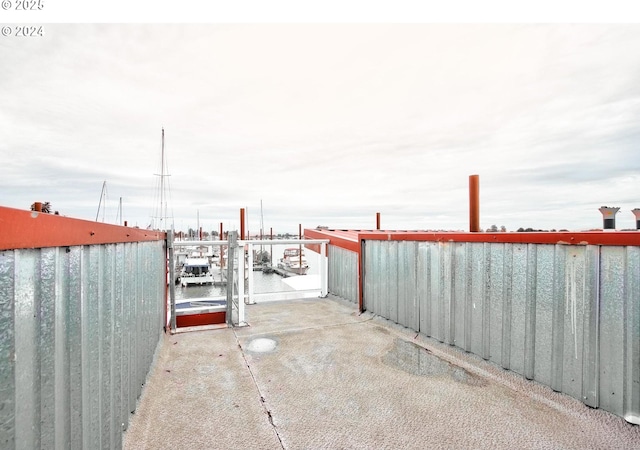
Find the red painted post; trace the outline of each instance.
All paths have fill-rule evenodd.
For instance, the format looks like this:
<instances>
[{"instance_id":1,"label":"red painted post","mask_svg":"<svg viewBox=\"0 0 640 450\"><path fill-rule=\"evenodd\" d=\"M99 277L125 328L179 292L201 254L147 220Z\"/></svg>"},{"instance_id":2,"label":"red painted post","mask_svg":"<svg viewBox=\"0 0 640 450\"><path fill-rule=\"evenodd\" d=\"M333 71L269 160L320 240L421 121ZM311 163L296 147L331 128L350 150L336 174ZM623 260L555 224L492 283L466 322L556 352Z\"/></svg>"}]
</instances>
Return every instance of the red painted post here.
<instances>
[{"instance_id":1,"label":"red painted post","mask_svg":"<svg viewBox=\"0 0 640 450\"><path fill-rule=\"evenodd\" d=\"M479 175L469 175L469 224L470 232L479 232L480 230L479 211L480 213L479 192Z\"/></svg>"},{"instance_id":2,"label":"red painted post","mask_svg":"<svg viewBox=\"0 0 640 450\"><path fill-rule=\"evenodd\" d=\"M240 210L240 239L245 239L245 210L246 209L242 208Z\"/></svg>"},{"instance_id":3,"label":"red painted post","mask_svg":"<svg viewBox=\"0 0 640 450\"><path fill-rule=\"evenodd\" d=\"M224 223L220 222L220 227L219 240L223 240L223 224Z\"/></svg>"},{"instance_id":4,"label":"red painted post","mask_svg":"<svg viewBox=\"0 0 640 450\"><path fill-rule=\"evenodd\" d=\"M376 215L376 230L380 230L380 212L377 212Z\"/></svg>"}]
</instances>

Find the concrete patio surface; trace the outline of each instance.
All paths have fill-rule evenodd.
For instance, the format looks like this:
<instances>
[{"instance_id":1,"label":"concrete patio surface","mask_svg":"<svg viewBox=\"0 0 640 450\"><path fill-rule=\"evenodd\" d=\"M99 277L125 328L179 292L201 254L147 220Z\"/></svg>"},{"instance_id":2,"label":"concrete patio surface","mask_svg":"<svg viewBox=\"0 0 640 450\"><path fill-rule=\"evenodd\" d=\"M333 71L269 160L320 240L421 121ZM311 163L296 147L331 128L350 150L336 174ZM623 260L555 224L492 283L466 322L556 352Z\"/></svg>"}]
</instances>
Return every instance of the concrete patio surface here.
<instances>
[{"instance_id":1,"label":"concrete patio surface","mask_svg":"<svg viewBox=\"0 0 640 450\"><path fill-rule=\"evenodd\" d=\"M502 449L640 449L640 428L604 411L590 408L581 403L455 348L436 341L368 313L360 315L354 306L332 298L271 302L247 306L248 327L198 331L163 336L155 362L124 437L124 449L157 449L165 447L196 449L423 449L427 448Z\"/></svg>"}]
</instances>

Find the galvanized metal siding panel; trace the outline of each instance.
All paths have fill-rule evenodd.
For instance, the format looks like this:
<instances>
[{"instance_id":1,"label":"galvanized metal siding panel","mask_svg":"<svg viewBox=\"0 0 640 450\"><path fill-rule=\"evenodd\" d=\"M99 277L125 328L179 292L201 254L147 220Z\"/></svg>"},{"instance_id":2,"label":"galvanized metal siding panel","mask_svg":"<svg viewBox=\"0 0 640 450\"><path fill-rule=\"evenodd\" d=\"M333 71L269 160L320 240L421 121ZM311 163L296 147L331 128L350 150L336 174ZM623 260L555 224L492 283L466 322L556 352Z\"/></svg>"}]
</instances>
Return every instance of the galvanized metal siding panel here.
<instances>
[{"instance_id":1,"label":"galvanized metal siding panel","mask_svg":"<svg viewBox=\"0 0 640 450\"><path fill-rule=\"evenodd\" d=\"M15 305L13 300L15 295L15 254L11 251L1 251L0 256L0 448L15 448L15 442L15 360L14 355L15 351Z\"/></svg>"},{"instance_id":2,"label":"galvanized metal siding panel","mask_svg":"<svg viewBox=\"0 0 640 450\"><path fill-rule=\"evenodd\" d=\"M374 273L374 260L378 259L377 252L378 248L375 247L373 242L362 242L363 284L363 308L379 315L376 305L377 301L377 292L378 288L372 274Z\"/></svg>"},{"instance_id":3,"label":"galvanized metal siding panel","mask_svg":"<svg viewBox=\"0 0 640 450\"><path fill-rule=\"evenodd\" d=\"M41 353L40 366L41 394L41 436L50 436L55 438L56 434L55 426L56 418L56 388L55 383L56 375L56 348L55 332L58 325L56 318L56 306L63 307L56 293L56 287L60 281L58 277L59 271L58 262L59 248L48 248L41 251L40 260L40 324L38 345Z\"/></svg>"},{"instance_id":4,"label":"galvanized metal siding panel","mask_svg":"<svg viewBox=\"0 0 640 450\"><path fill-rule=\"evenodd\" d=\"M102 246L90 246L88 250L88 260L87 283L87 317L86 326L83 330L83 346L86 350L86 364L83 368L83 379L87 385L86 395L83 400L91 400L86 402L86 407L83 413L85 426L83 430L86 445L101 447L100 420L101 405L100 390L100 342L99 329L101 320L100 315L100 306L102 302L101 294L99 285L103 277L101 259Z\"/></svg>"},{"instance_id":5,"label":"galvanized metal siding panel","mask_svg":"<svg viewBox=\"0 0 640 450\"><path fill-rule=\"evenodd\" d=\"M380 278L380 274L384 272L382 268L385 257L384 253L385 251L384 243L367 243L367 245L372 245L372 253L373 257L370 262L371 264L370 268L371 270L365 277L373 288L372 292L373 296L372 301L370 303L373 308L373 312L387 318L389 317L389 312L386 303L386 299L388 292L388 282L385 282L386 280ZM363 300L367 306L366 299L363 299Z\"/></svg>"},{"instance_id":6,"label":"galvanized metal siding panel","mask_svg":"<svg viewBox=\"0 0 640 450\"><path fill-rule=\"evenodd\" d=\"M363 299L365 309L384 317L390 318L388 300L390 277L386 265L388 260L386 243L379 241L367 241L365 245L367 256L365 258L365 275L364 279L366 286L365 291L367 294Z\"/></svg>"},{"instance_id":7,"label":"galvanized metal siding panel","mask_svg":"<svg viewBox=\"0 0 640 450\"><path fill-rule=\"evenodd\" d=\"M126 284L125 285L126 262L125 251L117 251L114 255L114 270L113 285L114 307L114 352L113 356L114 360L113 369L114 378L113 382L114 390L113 419L116 430L125 431L129 412L127 403L123 394L129 367L125 360L126 350L128 347L125 335L125 300Z\"/></svg>"},{"instance_id":8,"label":"galvanized metal siding panel","mask_svg":"<svg viewBox=\"0 0 640 450\"><path fill-rule=\"evenodd\" d=\"M454 243L453 247L451 276L453 284L452 288L451 329L451 334L453 338L453 344L463 349L467 350L467 343L465 340L466 334L465 327L468 323L467 312L467 278L468 274L467 259L467 243Z\"/></svg>"},{"instance_id":9,"label":"galvanized metal siding panel","mask_svg":"<svg viewBox=\"0 0 640 450\"><path fill-rule=\"evenodd\" d=\"M501 350L500 365L507 370L511 368L512 323L513 319L512 307L513 299L513 293L514 245L505 245L503 251L502 276L502 316ZM495 268L499 265L495 263Z\"/></svg>"},{"instance_id":10,"label":"galvanized metal siding panel","mask_svg":"<svg viewBox=\"0 0 640 450\"><path fill-rule=\"evenodd\" d=\"M576 398L593 407L600 407L635 423L640 422L640 247L578 246L535 244L368 241L364 245L365 307L375 313L446 343L453 344L513 371Z\"/></svg>"},{"instance_id":11,"label":"galvanized metal siding panel","mask_svg":"<svg viewBox=\"0 0 640 450\"><path fill-rule=\"evenodd\" d=\"M426 242L419 242L417 249L416 290L419 312L419 328L416 330L428 336L433 336L433 328L431 323L432 317L432 307L434 302L431 297L431 292L428 281L431 277L430 252L430 245Z\"/></svg>"},{"instance_id":12,"label":"galvanized metal siding panel","mask_svg":"<svg viewBox=\"0 0 640 450\"><path fill-rule=\"evenodd\" d=\"M419 246L418 261L417 289L419 293L418 303L420 310L420 331L442 342L453 344L453 331L455 327L451 325L455 319L452 302L454 281L452 276L453 252L454 247L451 243L421 242Z\"/></svg>"},{"instance_id":13,"label":"galvanized metal siding panel","mask_svg":"<svg viewBox=\"0 0 640 450\"><path fill-rule=\"evenodd\" d=\"M527 302L528 282L528 246L516 244L512 247L511 258L511 298L510 317L505 317L505 320L509 319L510 326L509 347L509 359L506 368L525 376L525 356L527 312L528 300Z\"/></svg>"},{"instance_id":14,"label":"galvanized metal siding panel","mask_svg":"<svg viewBox=\"0 0 640 450\"><path fill-rule=\"evenodd\" d=\"M416 264L415 257L409 261L411 255L406 241L402 241L393 247L397 248L398 253L395 259L395 263L398 283L397 284L396 298L397 302L397 317L395 321L403 326L407 326L410 304L411 290L415 288L415 273L411 274L409 266ZM393 294L390 292L390 301ZM413 281L413 286L411 285Z\"/></svg>"},{"instance_id":15,"label":"galvanized metal siding panel","mask_svg":"<svg viewBox=\"0 0 640 450\"><path fill-rule=\"evenodd\" d=\"M398 323L398 290L399 286L398 271L398 251L399 247L396 242L386 241L382 241L383 248L379 275L387 274L386 293L382 301L382 309L387 311L387 317L394 322Z\"/></svg>"},{"instance_id":16,"label":"galvanized metal siding panel","mask_svg":"<svg viewBox=\"0 0 640 450\"><path fill-rule=\"evenodd\" d=\"M640 425L640 247L627 247L626 263L625 298L625 342L624 347L625 351L624 372L623 376L624 382L623 416L630 422Z\"/></svg>"},{"instance_id":17,"label":"galvanized metal siding panel","mask_svg":"<svg viewBox=\"0 0 640 450\"><path fill-rule=\"evenodd\" d=\"M26 250L20 252L16 255L15 294L15 373L16 377L15 390L16 403L15 408L15 441L16 449L32 449L40 447L40 418L41 408L40 385L40 358L38 321L33 318L39 318L39 301L37 277L36 272L39 268L39 250Z\"/></svg>"},{"instance_id":18,"label":"galvanized metal siding panel","mask_svg":"<svg viewBox=\"0 0 640 450\"><path fill-rule=\"evenodd\" d=\"M358 285L357 281L358 271L358 254L353 252L330 244L328 254L328 287L330 292L353 303L358 303Z\"/></svg>"},{"instance_id":19,"label":"galvanized metal siding panel","mask_svg":"<svg viewBox=\"0 0 640 450\"><path fill-rule=\"evenodd\" d=\"M451 245L444 243L429 243L429 257L428 261L430 265L429 271L431 276L426 279L427 286L426 290L430 293L431 307L431 317L430 321L432 329L431 336L442 342L450 343L450 333L449 328L451 300L451 292L452 280L449 275L451 270L451 253L452 249Z\"/></svg>"},{"instance_id":20,"label":"galvanized metal siding panel","mask_svg":"<svg viewBox=\"0 0 640 450\"><path fill-rule=\"evenodd\" d=\"M600 246L587 246L585 250L585 282L584 286L585 294L585 312L583 329L584 337L582 379L582 401L589 406L598 408L599 358L599 332L600 310Z\"/></svg>"},{"instance_id":21,"label":"galvanized metal siding panel","mask_svg":"<svg viewBox=\"0 0 640 450\"><path fill-rule=\"evenodd\" d=\"M419 331L442 342L444 341L444 333L440 318L442 317L441 295L442 291L441 286L440 270L441 266L440 262L441 254L440 244L431 242L418 242L418 251L417 274L416 279L419 308Z\"/></svg>"},{"instance_id":22,"label":"galvanized metal siding panel","mask_svg":"<svg viewBox=\"0 0 640 450\"><path fill-rule=\"evenodd\" d=\"M531 299L530 308L532 308L531 324L526 333L532 334L533 348L532 354L533 372L531 378L535 379L548 386L552 386L551 368L553 355L553 349L552 344L554 332L557 328L554 322L554 297L555 246L549 245L539 245L535 247L537 252L535 261L529 261L535 263L535 291Z\"/></svg>"},{"instance_id":23,"label":"galvanized metal siding panel","mask_svg":"<svg viewBox=\"0 0 640 450\"><path fill-rule=\"evenodd\" d=\"M625 303L626 251L625 247L602 247L601 252L601 272L600 295L601 299L600 316L600 337L599 406L618 415L623 415L624 407L624 382L625 350Z\"/></svg>"},{"instance_id":24,"label":"galvanized metal siding panel","mask_svg":"<svg viewBox=\"0 0 640 450\"><path fill-rule=\"evenodd\" d=\"M83 448L83 431L82 427L83 407L83 373L82 369L83 363L83 338L82 334L83 322L83 313L86 309L83 280L85 268L83 260L86 250L82 247L71 247L68 257L69 271L69 301L68 306L69 312L75 312L69 315L68 332L68 339L70 363L69 379L70 383L70 444L71 448Z\"/></svg>"},{"instance_id":25,"label":"galvanized metal siding panel","mask_svg":"<svg viewBox=\"0 0 640 450\"><path fill-rule=\"evenodd\" d=\"M469 325L466 329L467 333L465 340L471 352L486 359L488 355L485 349L485 344L486 336L484 324L485 324L485 276L489 268L486 260L486 256L488 244L484 243L480 245L467 244L468 248L468 253L470 257L468 263L467 298L468 317Z\"/></svg>"},{"instance_id":26,"label":"galvanized metal siding panel","mask_svg":"<svg viewBox=\"0 0 640 450\"><path fill-rule=\"evenodd\" d=\"M404 241L399 243L398 248L397 266L398 294L398 323L404 326L417 330L419 329L419 305L417 299L417 242Z\"/></svg>"},{"instance_id":27,"label":"galvanized metal siding panel","mask_svg":"<svg viewBox=\"0 0 640 450\"><path fill-rule=\"evenodd\" d=\"M492 243L485 246L487 253L486 258L488 266L488 276L485 282L485 298L484 351L483 357L499 365L502 365L503 341L504 283L504 253L505 245L498 243Z\"/></svg>"},{"instance_id":28,"label":"galvanized metal siding panel","mask_svg":"<svg viewBox=\"0 0 640 450\"><path fill-rule=\"evenodd\" d=\"M0 253L0 448L121 448L122 424L128 422L129 402L135 405L162 331L165 280L164 246L161 242L152 242L6 251ZM128 320L132 324L130 337L142 346L135 351L140 357L127 366L122 359L132 357L128 352L132 341L122 338L123 323ZM122 392L125 385L133 398L124 405ZM125 307L124 292L129 292L130 307ZM130 289L138 284L145 289Z\"/></svg>"},{"instance_id":29,"label":"galvanized metal siding panel","mask_svg":"<svg viewBox=\"0 0 640 450\"><path fill-rule=\"evenodd\" d=\"M557 292L562 301L559 307L564 310L564 320L558 324L563 328L563 335L562 358L558 361L562 365L561 384L556 389L578 399L582 398L584 356L583 356L585 324L588 320L587 305L589 301L586 288L587 260L587 247L559 247L563 250L564 286L564 292Z\"/></svg>"},{"instance_id":30,"label":"galvanized metal siding panel","mask_svg":"<svg viewBox=\"0 0 640 450\"><path fill-rule=\"evenodd\" d=\"M70 448L71 442L70 397L71 396L70 371L69 319L69 283L70 279L69 264L69 253L66 248L58 248L52 251L56 254L55 270L56 274L55 289L54 335L53 339L55 344L55 370L55 410L54 414L55 426L55 432L54 436L56 448L61 449Z\"/></svg>"}]
</instances>

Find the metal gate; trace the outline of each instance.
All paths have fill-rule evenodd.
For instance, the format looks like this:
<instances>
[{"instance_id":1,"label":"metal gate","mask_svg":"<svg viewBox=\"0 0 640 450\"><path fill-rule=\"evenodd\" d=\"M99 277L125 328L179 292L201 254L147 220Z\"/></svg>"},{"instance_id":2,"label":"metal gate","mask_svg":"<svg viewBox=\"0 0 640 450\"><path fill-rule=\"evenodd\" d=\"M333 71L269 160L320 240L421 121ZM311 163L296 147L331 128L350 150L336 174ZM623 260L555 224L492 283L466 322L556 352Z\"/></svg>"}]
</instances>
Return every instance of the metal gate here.
<instances>
[{"instance_id":1,"label":"metal gate","mask_svg":"<svg viewBox=\"0 0 640 450\"><path fill-rule=\"evenodd\" d=\"M298 239L284 240L237 240L237 230L228 233L228 240L210 241L175 241L172 232L168 247L168 277L170 281L175 280L178 270L175 266L177 247L196 247L210 248L219 247L219 253L223 258L219 270L220 276L226 278L227 293L223 296L192 299L176 302L175 283L169 282L170 318L171 331L175 332L180 328L209 325L246 326L245 304L254 304L259 301L283 300L297 298L327 297L328 289L327 239L319 240ZM282 292L260 293L256 292L253 258L249 257L258 246L291 245L301 245L309 244L320 245L319 285L311 289Z\"/></svg>"}]
</instances>

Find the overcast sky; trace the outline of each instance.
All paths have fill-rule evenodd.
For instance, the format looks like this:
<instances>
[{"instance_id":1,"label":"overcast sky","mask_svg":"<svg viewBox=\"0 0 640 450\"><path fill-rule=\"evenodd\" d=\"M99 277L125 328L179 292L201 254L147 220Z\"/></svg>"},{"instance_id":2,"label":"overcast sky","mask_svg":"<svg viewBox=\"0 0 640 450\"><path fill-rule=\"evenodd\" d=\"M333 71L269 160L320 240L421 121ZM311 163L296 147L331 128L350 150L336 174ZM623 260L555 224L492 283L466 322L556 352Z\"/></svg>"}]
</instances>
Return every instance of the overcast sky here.
<instances>
[{"instance_id":1,"label":"overcast sky","mask_svg":"<svg viewBox=\"0 0 640 450\"><path fill-rule=\"evenodd\" d=\"M297 231L298 227L375 228L375 214L380 211L383 229L468 229L468 175L480 175L481 228L496 226L581 230L603 226L599 206L618 206L617 228L635 228L635 220L630 210L640 206L640 25L324 24L224 24L212 25L47 24L44 38L0 38L0 205L28 210L34 201L47 201L63 215L95 221L104 180L107 187L106 209L98 218L115 224L120 197L125 221L146 228L157 207L161 152L161 130L164 126L170 190L168 208L178 230L196 227L197 215L206 230L238 228L240 208L248 208L249 230L258 232L262 199L265 230Z\"/></svg>"}]
</instances>

